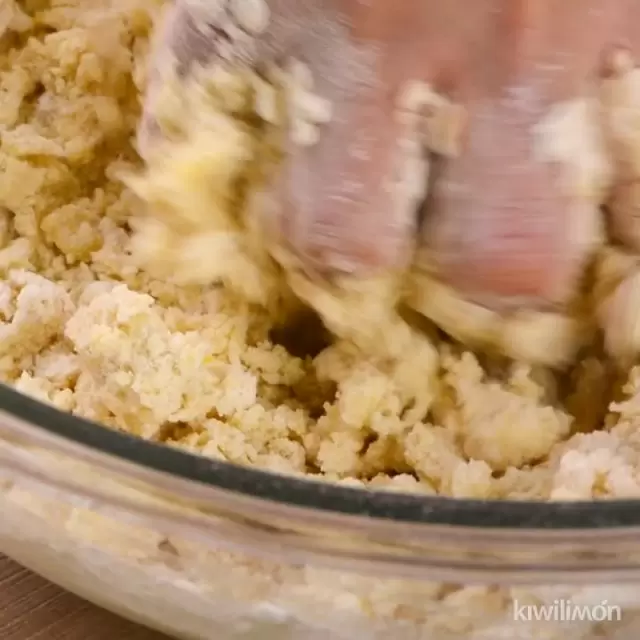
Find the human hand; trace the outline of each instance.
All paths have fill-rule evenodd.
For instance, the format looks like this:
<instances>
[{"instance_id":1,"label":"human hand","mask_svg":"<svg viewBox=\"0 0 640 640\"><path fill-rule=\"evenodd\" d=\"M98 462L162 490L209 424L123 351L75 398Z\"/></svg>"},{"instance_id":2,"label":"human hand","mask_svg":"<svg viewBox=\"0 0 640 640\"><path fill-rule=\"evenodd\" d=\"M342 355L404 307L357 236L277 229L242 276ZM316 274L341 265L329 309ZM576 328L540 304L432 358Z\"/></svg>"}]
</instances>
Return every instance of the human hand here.
<instances>
[{"instance_id":1,"label":"human hand","mask_svg":"<svg viewBox=\"0 0 640 640\"><path fill-rule=\"evenodd\" d=\"M596 89L603 56L612 45L624 40L636 0L618 0L605 6L602 0L480 0L476 2L423 0L361 2L357 0L264 0L255 11L241 43L230 46L221 15L231 15L233 23L232 1L176 0L154 58L157 67L169 51L185 74L194 62L205 64L220 55L251 66L294 58L305 63L313 74L315 91L332 104L332 119L323 127L316 145L304 146L291 141L287 161L274 186L280 204L271 222L308 268L325 275L348 274L357 276L409 266L418 244L416 262L471 302L500 311L514 307L561 308L574 294L588 258L601 241L599 207L609 194L611 166L607 135L586 103ZM425 114L420 142L432 156L431 193L426 206L426 222L418 234L417 209L420 196L426 194L427 169L408 187L403 177L406 129L398 115L400 97L409 82L422 81L464 114L452 150L444 152L429 136L431 110ZM142 140L153 138L153 73L141 128Z\"/></svg>"}]
</instances>

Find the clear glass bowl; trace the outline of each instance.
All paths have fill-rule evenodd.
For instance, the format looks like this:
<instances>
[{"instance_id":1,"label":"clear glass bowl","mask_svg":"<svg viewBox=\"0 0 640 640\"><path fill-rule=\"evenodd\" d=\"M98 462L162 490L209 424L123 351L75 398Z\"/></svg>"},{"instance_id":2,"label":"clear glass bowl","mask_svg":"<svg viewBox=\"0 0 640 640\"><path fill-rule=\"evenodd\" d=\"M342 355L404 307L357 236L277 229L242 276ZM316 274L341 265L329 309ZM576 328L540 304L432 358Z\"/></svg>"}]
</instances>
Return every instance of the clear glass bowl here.
<instances>
[{"instance_id":1,"label":"clear glass bowl","mask_svg":"<svg viewBox=\"0 0 640 640\"><path fill-rule=\"evenodd\" d=\"M131 437L70 416L0 386L0 551L59 585L114 612L182 639L202 640L247 638L300 640L365 639L548 639L599 638L633 640L640 631L640 503L632 501L566 503L484 502L365 491L275 475L199 457Z\"/></svg>"}]
</instances>

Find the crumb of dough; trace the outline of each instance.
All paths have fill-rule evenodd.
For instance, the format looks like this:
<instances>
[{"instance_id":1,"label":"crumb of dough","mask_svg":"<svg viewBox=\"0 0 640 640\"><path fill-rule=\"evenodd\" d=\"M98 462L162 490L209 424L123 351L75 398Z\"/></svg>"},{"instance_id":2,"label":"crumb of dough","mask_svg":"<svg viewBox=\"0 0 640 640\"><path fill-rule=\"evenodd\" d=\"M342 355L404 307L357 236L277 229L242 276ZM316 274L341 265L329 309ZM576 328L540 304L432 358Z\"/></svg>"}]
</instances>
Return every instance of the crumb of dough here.
<instances>
[{"instance_id":1,"label":"crumb of dough","mask_svg":"<svg viewBox=\"0 0 640 640\"><path fill-rule=\"evenodd\" d=\"M453 395L452 406L442 417L443 425L450 431L457 434L458 441L467 458L486 461L495 470L502 471L511 467L518 467L543 459L555 444L565 439L570 433L571 417L561 410L541 403L537 388L522 388L516 371L505 383L499 384L489 380L471 353L464 353L461 358L450 357L445 360L444 393Z\"/></svg>"},{"instance_id":2,"label":"crumb of dough","mask_svg":"<svg viewBox=\"0 0 640 640\"><path fill-rule=\"evenodd\" d=\"M602 421L587 426L552 375L524 365L492 361L441 342L434 334L418 334L396 314L384 282L342 283L339 293L319 289L296 273L287 285L316 308L336 338L318 352L295 354L273 338L279 315L264 302L265 292L282 286L281 264L242 241L237 229L247 221L229 215L228 200L236 197L224 187L236 165L218 166L204 148L198 164L191 148L178 146L176 156L157 160L156 173L140 179L141 164L133 143L145 81L149 33L160 5L151 0L46 0L26 4L26 21L11 22L8 45L0 51L0 380L39 400L112 428L206 457L365 490L488 499L547 500L640 497L640 368L629 369L613 403L603 390L598 396ZM354 578L338 585L318 568L298 568L275 585L276 570L256 561L248 577L240 559L219 553L207 560L220 573L228 563L248 580L264 580L266 596L288 592L290 606L317 610L321 601L381 620L401 619L420 626L424 638L441 628L478 629L491 635L508 614L509 590L421 584ZM179 177L188 178L191 208L179 210L200 218L211 198L220 206L207 209L211 244L229 260L227 270L218 259L202 263L210 271L206 282L189 281L191 255L199 255L204 245L179 244L199 222L185 217L161 219L186 233L169 235L144 215L138 192L146 195L168 214L176 211L172 186ZM242 163L255 143L248 130L253 124L219 113L202 139L216 142L219 154L228 147ZM163 244L184 266L170 280L141 265L138 249L143 239ZM573 404L607 378L589 357L582 384L574 384ZM69 521L69 536L84 532L77 513ZM354 331L347 307L358 313L361 331ZM122 524L124 547L138 544ZM495 612L458 617L463 602L468 611ZM382 333L371 317L382 318L388 330ZM213 174L216 193L203 193ZM266 268L255 268L259 256Z\"/></svg>"}]
</instances>

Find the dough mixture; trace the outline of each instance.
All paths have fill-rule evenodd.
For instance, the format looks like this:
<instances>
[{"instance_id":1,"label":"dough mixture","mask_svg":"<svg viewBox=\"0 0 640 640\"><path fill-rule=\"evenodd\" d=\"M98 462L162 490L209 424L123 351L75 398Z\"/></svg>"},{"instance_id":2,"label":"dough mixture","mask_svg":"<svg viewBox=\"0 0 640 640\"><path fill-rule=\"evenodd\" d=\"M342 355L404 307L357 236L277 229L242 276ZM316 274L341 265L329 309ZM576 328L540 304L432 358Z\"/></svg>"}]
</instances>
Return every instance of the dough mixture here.
<instances>
[{"instance_id":1,"label":"dough mixture","mask_svg":"<svg viewBox=\"0 0 640 640\"><path fill-rule=\"evenodd\" d=\"M246 106L277 114L283 95L248 78L218 74L199 97L193 93L182 107L192 109L199 98L215 105L196 154L184 131L176 130L174 151L151 160L146 174L134 146L152 24L161 6L153 0L3 0L0 13L0 271L0 378L21 392L102 425L205 456L282 473L370 488L439 494L461 498L574 499L640 496L640 368L629 368L619 376L595 342L567 375L466 351L431 329L417 330L393 311L394 300L378 295L385 282L341 289L344 301L317 288L301 276L288 282L298 296L311 300L335 338L326 336L321 322L282 287L281 267L253 242L247 214L278 156L277 131ZM388 314L384 338L347 315L355 309L366 320ZM163 261L150 258L172 255L173 273L162 273ZM142 198L153 203L154 217L146 217ZM211 215L203 234L203 205ZM194 270L203 275L202 282L193 281Z\"/></svg>"}]
</instances>

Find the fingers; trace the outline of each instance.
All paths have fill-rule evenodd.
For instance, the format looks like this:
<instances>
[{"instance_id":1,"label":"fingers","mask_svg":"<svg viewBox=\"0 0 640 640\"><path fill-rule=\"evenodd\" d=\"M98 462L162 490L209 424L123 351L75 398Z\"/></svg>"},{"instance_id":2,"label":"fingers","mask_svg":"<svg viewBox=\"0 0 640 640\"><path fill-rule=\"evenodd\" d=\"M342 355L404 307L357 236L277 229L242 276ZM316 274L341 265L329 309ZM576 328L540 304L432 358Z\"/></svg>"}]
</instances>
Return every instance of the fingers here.
<instances>
[{"instance_id":1,"label":"fingers","mask_svg":"<svg viewBox=\"0 0 640 640\"><path fill-rule=\"evenodd\" d=\"M470 139L491 140L495 147L470 146L444 170L431 198L432 216L424 227L424 244L417 261L427 269L414 272L408 296L409 304L465 345L499 353L532 364L556 367L568 366L589 335L589 327L579 315L571 316L587 259L602 242L601 218L597 203L607 181L607 167L591 108L580 101L553 117L532 141L520 121L496 112L497 121L470 116Z\"/></svg>"},{"instance_id":2,"label":"fingers","mask_svg":"<svg viewBox=\"0 0 640 640\"><path fill-rule=\"evenodd\" d=\"M409 257L409 249L415 227L416 201L409 195L403 199L398 182L403 160L401 147L402 129L395 116L397 94L404 75L402 64L403 52L395 45L409 16L392 10L389 3L334 2L342 8L334 12L332 20L311 36L301 53L315 79L318 93L331 102L333 118L323 129L317 144L307 148L291 145L289 159L278 188L284 205L280 222L283 235L292 249L310 269L322 273L364 274L398 266ZM426 173L416 179L426 181Z\"/></svg>"},{"instance_id":3,"label":"fingers","mask_svg":"<svg viewBox=\"0 0 640 640\"><path fill-rule=\"evenodd\" d=\"M231 65L265 66L271 61L286 65L296 59L306 64L316 81L317 94L331 102L334 116L315 146L305 146L298 136L289 140L288 161L278 181L276 206L269 208L267 224L278 229L294 252L311 268L324 272L353 273L389 267L408 257L407 246L412 238L418 188L414 187L411 196L398 195L403 188L404 160L399 147L399 125L394 119L395 100L409 49L401 44L407 22L421 5L413 0L404 3L405 11L392 11L388 3L377 1L365 10L357 0L268 0L268 15L250 35L237 29L237 19L232 15L234 2L214 3L203 0L177 0L159 29L139 133L139 146L143 154L162 135L158 119L158 97L164 75L171 70L184 77L197 65L205 66L219 59L229 61ZM309 99L305 107L314 109Z\"/></svg>"},{"instance_id":4,"label":"fingers","mask_svg":"<svg viewBox=\"0 0 640 640\"><path fill-rule=\"evenodd\" d=\"M592 182L594 192L604 177L597 175L601 165L597 140L589 144L589 134L596 138L595 128L585 121L583 127L578 126L579 108L572 112L574 122L564 122L550 131L537 133L514 112L496 107L494 111L471 113L469 126L471 140L462 157L451 162L443 171L432 195L430 216L424 229L424 246L429 259L435 262L442 278L471 299L490 306L536 305L564 304L574 291L589 253L599 241L596 225L599 216L597 202L579 191L580 184L574 178L580 168L568 157L543 157L540 150L547 136L563 136L562 126L571 127L563 134L570 138L574 126L586 136L574 150L596 156L593 173L589 167L586 182Z\"/></svg>"},{"instance_id":5,"label":"fingers","mask_svg":"<svg viewBox=\"0 0 640 640\"><path fill-rule=\"evenodd\" d=\"M334 86L325 95L333 96L333 121L323 130L318 144L310 148L292 148L281 182L283 232L293 249L309 267L324 273L362 274L373 270L396 266L405 258L413 235L416 203L396 201L396 175L401 159L398 147L401 131L394 119L392 98L385 88L372 86L352 87L342 95L338 87Z\"/></svg>"},{"instance_id":6,"label":"fingers","mask_svg":"<svg viewBox=\"0 0 640 640\"><path fill-rule=\"evenodd\" d=\"M333 104L333 118L324 128L317 144L309 148L290 148L290 159L279 186L279 193L284 203L280 226L291 247L308 267L320 273L359 275L404 268L412 258L419 202L426 192L428 177L426 157L417 144L417 135L398 114L399 96L408 81L427 78L446 83L448 73L455 72L467 43L478 40L477 29L494 0L482 0L472 5L456 0L447 3L419 0L402 0L393 4L383 0L365 3L354 0L334 0L333 24L327 23L326 34L312 33L302 52L317 81L317 91Z\"/></svg>"},{"instance_id":7,"label":"fingers","mask_svg":"<svg viewBox=\"0 0 640 640\"><path fill-rule=\"evenodd\" d=\"M591 333L591 324L577 311L576 298L586 263L604 239L599 207L610 185L611 162L601 131L595 92L600 49L616 30L614 15L600 0L497 1L483 42L476 43L447 93L467 111L466 134L457 157L442 160L438 179L432 190L408 303L463 343L535 364L560 368L570 364Z\"/></svg>"},{"instance_id":8,"label":"fingers","mask_svg":"<svg viewBox=\"0 0 640 640\"><path fill-rule=\"evenodd\" d=\"M261 0L265 9L238 16L233 0L215 3L204 0L177 0L158 39L140 134L142 143L158 135L154 101L157 78L171 61L180 73L220 57L242 65L299 59L309 67L316 82L312 90L332 103L332 117L317 138L289 140L287 161L275 187L278 205L269 209L270 223L302 261L317 272L362 275L372 271L403 268L412 257L417 202L426 189L427 165L397 114L398 97L407 81L422 78L463 106L469 116L460 157L447 161L435 190L421 242L430 264L435 261L441 277L473 299L493 303L559 304L569 299L596 238L596 209L605 180L600 150L585 105L572 128L565 122L565 145L559 152L549 139L549 121L558 120L557 109L585 97L592 85L600 51L621 29L621 6L634 6L634 0L620 0L607 5L601 0L481 0L477 2L421 0L364 3L353 0ZM635 196L626 191L626 201L635 203Z\"/></svg>"},{"instance_id":9,"label":"fingers","mask_svg":"<svg viewBox=\"0 0 640 640\"><path fill-rule=\"evenodd\" d=\"M459 81L458 91L469 114L468 134L462 156L447 163L433 194L423 238L425 252L441 277L470 299L495 308L517 305L550 306L566 303L576 291L585 263L600 238L597 234L598 209L607 178L605 153L597 132L596 117L586 101L598 67L599 50L610 35L613 23L612 12L599 11L604 5L596 0L545 1L541 2L522 1L502 4L488 41L493 43Z\"/></svg>"}]
</instances>

